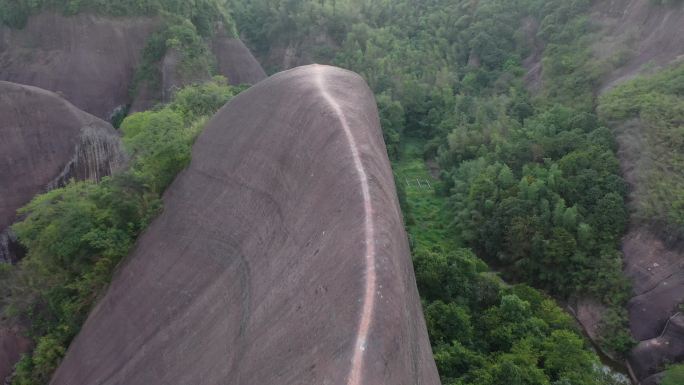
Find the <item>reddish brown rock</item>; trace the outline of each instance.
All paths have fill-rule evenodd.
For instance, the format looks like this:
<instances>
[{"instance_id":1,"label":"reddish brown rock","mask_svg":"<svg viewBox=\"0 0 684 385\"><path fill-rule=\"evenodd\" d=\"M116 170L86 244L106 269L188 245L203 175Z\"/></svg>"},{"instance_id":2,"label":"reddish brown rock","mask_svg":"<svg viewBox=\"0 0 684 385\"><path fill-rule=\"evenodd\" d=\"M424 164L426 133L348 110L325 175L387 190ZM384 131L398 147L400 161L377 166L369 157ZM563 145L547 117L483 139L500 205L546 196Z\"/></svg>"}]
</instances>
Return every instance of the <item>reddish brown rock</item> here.
<instances>
[{"instance_id":1,"label":"reddish brown rock","mask_svg":"<svg viewBox=\"0 0 684 385\"><path fill-rule=\"evenodd\" d=\"M226 36L218 35L212 42L212 50L217 59L218 73L227 77L230 83L234 85L247 84L255 84L266 78L266 74L261 66L257 61L249 50L240 39L231 38Z\"/></svg>"},{"instance_id":2,"label":"reddish brown rock","mask_svg":"<svg viewBox=\"0 0 684 385\"><path fill-rule=\"evenodd\" d=\"M666 369L666 365L684 360L684 314L678 313L670 318L661 335L649 340L641 341L631 352L629 358L630 363L634 371L639 379L645 379Z\"/></svg>"},{"instance_id":3,"label":"reddish brown rock","mask_svg":"<svg viewBox=\"0 0 684 385\"><path fill-rule=\"evenodd\" d=\"M334 67L308 66L280 73L242 93L216 114L194 146L192 162L166 192L164 211L140 238L135 249L116 274L104 298L92 312L52 380L52 385L119 384L135 385L174 384L439 384L439 379L431 353L389 161L386 154L373 95L360 76Z\"/></svg>"},{"instance_id":4,"label":"reddish brown rock","mask_svg":"<svg viewBox=\"0 0 684 385\"><path fill-rule=\"evenodd\" d=\"M14 364L19 361L21 355L30 350L32 345L30 339L24 337L20 330L4 327L0 329L0 380L4 384L5 379L13 373L14 369Z\"/></svg>"},{"instance_id":5,"label":"reddish brown rock","mask_svg":"<svg viewBox=\"0 0 684 385\"><path fill-rule=\"evenodd\" d=\"M614 63L614 68L602 81L604 91L641 73L668 65L676 60L680 60L684 52L684 4L680 2L669 2L669 4L659 4L650 0L605 0L594 2L591 18L599 32L594 44L594 53L598 58Z\"/></svg>"},{"instance_id":6,"label":"reddish brown rock","mask_svg":"<svg viewBox=\"0 0 684 385\"><path fill-rule=\"evenodd\" d=\"M56 13L43 13L29 18L27 26L20 30L0 27L0 80L36 86L59 93L80 109L107 120L116 108L132 103L129 93L135 71L141 60L141 54L149 36L157 29L159 23L153 18L109 18L86 14L66 17Z\"/></svg>"},{"instance_id":7,"label":"reddish brown rock","mask_svg":"<svg viewBox=\"0 0 684 385\"><path fill-rule=\"evenodd\" d=\"M30 201L35 195L48 189L62 184L70 178L83 179L96 179L110 174L125 163L118 134L109 124L76 108L58 95L38 88L0 81L0 156L0 231L0 240L7 242L7 233L2 234L16 218L16 210ZM7 245L0 245L0 260L13 259L7 255Z\"/></svg>"},{"instance_id":8,"label":"reddish brown rock","mask_svg":"<svg viewBox=\"0 0 684 385\"><path fill-rule=\"evenodd\" d=\"M651 339L660 335L668 320L678 309L678 305L684 302L684 253L668 247L655 235L643 229L634 228L623 240L623 249L625 257L625 273L632 280L635 297L631 299L628 306L632 335L639 341Z\"/></svg>"}]
</instances>

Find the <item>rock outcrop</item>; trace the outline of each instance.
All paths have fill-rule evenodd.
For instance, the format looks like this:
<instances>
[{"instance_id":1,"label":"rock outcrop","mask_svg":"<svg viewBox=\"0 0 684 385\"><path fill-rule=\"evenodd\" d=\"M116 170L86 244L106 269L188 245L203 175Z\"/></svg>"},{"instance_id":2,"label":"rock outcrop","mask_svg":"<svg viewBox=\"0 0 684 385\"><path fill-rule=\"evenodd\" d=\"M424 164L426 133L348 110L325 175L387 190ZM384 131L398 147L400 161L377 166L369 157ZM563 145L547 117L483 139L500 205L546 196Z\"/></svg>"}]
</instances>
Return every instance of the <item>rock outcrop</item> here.
<instances>
[{"instance_id":1,"label":"rock outcrop","mask_svg":"<svg viewBox=\"0 0 684 385\"><path fill-rule=\"evenodd\" d=\"M608 0L595 2L591 19L600 31L594 45L594 52L601 58L614 62L616 67L603 82L603 91L608 89L643 72L658 69L684 57L684 2L670 2L673 4L658 4L650 0Z\"/></svg>"},{"instance_id":2,"label":"rock outcrop","mask_svg":"<svg viewBox=\"0 0 684 385\"><path fill-rule=\"evenodd\" d=\"M86 14L65 17L57 13L44 12L29 18L27 26L20 30L0 26L0 80L31 85L59 93L80 109L107 120L117 108L131 103L129 92L134 76L148 38L158 27L158 20L149 18L110 18Z\"/></svg>"},{"instance_id":3,"label":"rock outcrop","mask_svg":"<svg viewBox=\"0 0 684 385\"><path fill-rule=\"evenodd\" d=\"M22 354L30 350L32 345L31 340L23 335L21 331L17 328L0 327L0 381L2 384L6 384L6 380L13 372L15 363L17 363L20 359Z\"/></svg>"},{"instance_id":4,"label":"rock outcrop","mask_svg":"<svg viewBox=\"0 0 684 385\"><path fill-rule=\"evenodd\" d=\"M244 92L217 113L194 145L192 163L173 183L164 196L165 210L139 239L136 248L120 268L103 299L92 312L51 381L52 385L117 384L137 385L172 384L439 384L439 380L431 352L393 178L382 137L373 95L360 76L334 67L306 66L278 74Z\"/></svg>"},{"instance_id":5,"label":"rock outcrop","mask_svg":"<svg viewBox=\"0 0 684 385\"><path fill-rule=\"evenodd\" d=\"M227 77L230 83L234 85L247 84L255 84L266 78L266 74L261 66L249 50L240 39L233 38L219 34L212 42L212 50L217 59L218 73Z\"/></svg>"},{"instance_id":6,"label":"rock outcrop","mask_svg":"<svg viewBox=\"0 0 684 385\"><path fill-rule=\"evenodd\" d=\"M16 210L30 201L35 195L48 189L60 186L70 179L98 179L113 172L124 165L125 161L118 134L109 124L78 109L56 94L39 88L0 81L0 167L0 259L1 263L14 262L21 257L23 250L19 247L9 226L16 218ZM23 353L30 349L30 339L24 338L19 329L0 328L0 381L12 373L14 365Z\"/></svg>"},{"instance_id":7,"label":"rock outcrop","mask_svg":"<svg viewBox=\"0 0 684 385\"><path fill-rule=\"evenodd\" d=\"M667 322L661 334L651 339L642 341L634 348L630 354L630 363L638 379L646 379L650 382L655 382L659 377L657 373L663 370L668 363L684 361L684 313L675 313Z\"/></svg>"},{"instance_id":8,"label":"rock outcrop","mask_svg":"<svg viewBox=\"0 0 684 385\"><path fill-rule=\"evenodd\" d=\"M176 66L180 59L177 51L171 49L159 66L163 82L161 90L151 90L142 85L134 98L130 93L136 71L142 60L142 52L150 36L161 27L161 20L157 17L110 17L85 14L66 16L52 12L44 12L29 18L26 27L20 30L0 26L0 80L36 86L61 94L80 109L109 121L116 111L132 105L132 111L140 111L151 107L158 102L167 101L170 90L190 83L210 79L210 73L199 73L183 78L178 77ZM227 77L231 84L253 84L266 77L263 69L240 40L229 37L221 28L210 44L217 60L218 73Z\"/></svg>"},{"instance_id":9,"label":"rock outcrop","mask_svg":"<svg viewBox=\"0 0 684 385\"><path fill-rule=\"evenodd\" d=\"M113 172L124 165L125 161L118 134L109 124L76 108L57 94L39 88L0 81L0 152L0 228L0 259L4 262L14 260L10 249L12 237L7 228L16 218L16 210L30 201L35 195L48 189L60 186L70 179L98 179Z\"/></svg>"}]
</instances>

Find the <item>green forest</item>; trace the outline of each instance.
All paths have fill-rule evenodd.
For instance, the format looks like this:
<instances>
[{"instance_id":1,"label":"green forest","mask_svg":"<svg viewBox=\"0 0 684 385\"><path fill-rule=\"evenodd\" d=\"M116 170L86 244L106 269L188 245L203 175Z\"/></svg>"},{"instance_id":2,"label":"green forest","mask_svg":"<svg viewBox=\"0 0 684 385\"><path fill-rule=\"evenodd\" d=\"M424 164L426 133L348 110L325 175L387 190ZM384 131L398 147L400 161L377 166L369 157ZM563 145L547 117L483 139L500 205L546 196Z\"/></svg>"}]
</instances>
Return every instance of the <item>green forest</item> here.
<instances>
[{"instance_id":1,"label":"green forest","mask_svg":"<svg viewBox=\"0 0 684 385\"><path fill-rule=\"evenodd\" d=\"M623 59L619 55L599 60L591 54L590 0L228 0L227 5L218 0L52 1L0 0L0 21L9 26L22 27L29 16L47 8L69 15L85 11L114 16L163 15L164 25L149 41L136 76L136 87L160 82L156 66L168 48L184 51L186 72L213 72L206 43L218 21L245 40L260 58L267 58L272 47L296 46L313 61L332 64L361 73L376 95L384 137L393 167L411 246L416 277L437 366L444 385L616 385L624 382L601 370L601 363L571 316L561 307L587 297L608 307L600 327L600 348L620 360L634 345L628 329L625 306L630 294L629 281L623 276L620 242L629 222L628 198L635 200L637 219L664 229L674 239L684 239L684 177L676 171L684 168L684 65L627 82L598 98L600 80ZM90 310L103 291L119 261L131 250L137 237L161 209L160 195L189 161L191 145L209 116L243 89L216 77L213 82L186 87L167 105L126 117L119 125L131 160L129 170L99 182L75 182L41 195L20 211L26 218L12 228L29 253L18 266L2 266L6 317L28 321L36 349L19 363L13 385L46 384ZM642 189L630 193L620 170L613 125L627 126L637 118L650 128L642 144L651 154L662 154L668 166L659 168L645 161L638 171ZM524 60L537 53L544 68L536 92L530 92ZM663 383L678 385L682 367L673 368ZM416 179L434 180L429 190L418 188L404 181ZM265 60L264 66L270 73L282 69Z\"/></svg>"}]
</instances>

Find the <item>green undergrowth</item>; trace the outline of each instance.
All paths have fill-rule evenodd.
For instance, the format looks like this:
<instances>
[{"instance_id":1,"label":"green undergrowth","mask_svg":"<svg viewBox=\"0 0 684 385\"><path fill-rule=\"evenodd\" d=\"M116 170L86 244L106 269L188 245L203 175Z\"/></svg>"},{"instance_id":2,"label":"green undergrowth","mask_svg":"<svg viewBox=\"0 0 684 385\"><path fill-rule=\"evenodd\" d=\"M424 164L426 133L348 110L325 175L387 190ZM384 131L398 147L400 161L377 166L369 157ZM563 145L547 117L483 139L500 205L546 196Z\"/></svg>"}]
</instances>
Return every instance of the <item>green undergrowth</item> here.
<instances>
[{"instance_id":1,"label":"green undergrowth","mask_svg":"<svg viewBox=\"0 0 684 385\"><path fill-rule=\"evenodd\" d=\"M131 96L135 97L144 87L156 94L161 96L162 78L161 69L163 58L173 49L178 56L179 62L174 75L181 84L188 84L198 78L204 78L216 73L216 65L215 58L211 52L207 42L198 29L196 25L184 18L174 15L168 15L164 20L160 28L150 36L142 53L142 61L136 71L130 91Z\"/></svg>"},{"instance_id":2,"label":"green undergrowth","mask_svg":"<svg viewBox=\"0 0 684 385\"><path fill-rule=\"evenodd\" d=\"M96 183L91 181L71 181L65 186L37 196L19 212L24 219L13 226L20 242L27 250L27 256L16 265L4 265L0 272L4 290L1 298L6 322L27 325L27 336L36 344L33 352L23 357L16 367L12 385L37 385L46 384L96 301L106 288L117 265L130 251L139 235L162 209L161 194L190 160L192 144L209 117L241 90L228 85L225 78L215 78L213 82L184 88L178 92L172 103L154 110L130 115L121 124L124 146L130 157L130 168Z\"/></svg>"},{"instance_id":3,"label":"green undergrowth","mask_svg":"<svg viewBox=\"0 0 684 385\"><path fill-rule=\"evenodd\" d=\"M401 161L395 163L394 169L397 176L397 182L404 191L406 198L410 205L410 214L405 218L411 238L410 242L413 247L441 250L447 250L457 248L448 225L450 221L445 199L434 194L435 189L440 189L442 182L432 177L427 169L422 157L423 148L420 140L412 139L404 140Z\"/></svg>"},{"instance_id":4,"label":"green undergrowth","mask_svg":"<svg viewBox=\"0 0 684 385\"><path fill-rule=\"evenodd\" d=\"M410 240L416 276L434 355L443 385L492 385L569 384L580 385L618 384L600 370L598 357L589 350L570 317L557 306L551 298L526 285L507 285L468 249L462 247L452 235L447 199L437 193L443 190L442 183L431 175L422 156L425 141L409 137L403 139L398 161L393 164Z\"/></svg>"},{"instance_id":5,"label":"green undergrowth","mask_svg":"<svg viewBox=\"0 0 684 385\"><path fill-rule=\"evenodd\" d=\"M666 372L661 385L677 385L684 384L684 367L683 363L678 365L675 365L669 368Z\"/></svg>"}]
</instances>

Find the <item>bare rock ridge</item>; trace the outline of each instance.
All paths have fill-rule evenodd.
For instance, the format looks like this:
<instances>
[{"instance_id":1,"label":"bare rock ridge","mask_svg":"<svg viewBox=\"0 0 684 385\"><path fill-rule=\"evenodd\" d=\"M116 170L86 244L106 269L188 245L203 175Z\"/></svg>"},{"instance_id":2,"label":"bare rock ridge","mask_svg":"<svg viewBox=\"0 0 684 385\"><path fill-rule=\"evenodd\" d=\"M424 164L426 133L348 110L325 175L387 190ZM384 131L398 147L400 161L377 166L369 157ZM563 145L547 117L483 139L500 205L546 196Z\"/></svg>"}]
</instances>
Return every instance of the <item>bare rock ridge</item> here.
<instances>
[{"instance_id":1,"label":"bare rock ridge","mask_svg":"<svg viewBox=\"0 0 684 385\"><path fill-rule=\"evenodd\" d=\"M425 325L389 161L386 154L373 95L361 77L348 71L316 64L279 73L242 93L217 113L194 145L192 162L164 194L165 210L148 228L114 278L105 296L92 312L51 381L51 385L162 384L439 384Z\"/></svg>"},{"instance_id":2,"label":"bare rock ridge","mask_svg":"<svg viewBox=\"0 0 684 385\"><path fill-rule=\"evenodd\" d=\"M212 52L217 56L218 72L227 77L232 84L255 84L266 78L266 74L260 64L240 39L232 38L225 36L217 36L212 42Z\"/></svg>"},{"instance_id":3,"label":"bare rock ridge","mask_svg":"<svg viewBox=\"0 0 684 385\"><path fill-rule=\"evenodd\" d=\"M121 107L134 104L141 110L163 100L162 95L157 95L146 89L139 90L143 94L133 98L130 93L136 69L141 63L143 50L149 38L161 25L159 18L141 17L116 18L85 14L66 16L51 12L45 12L29 18L27 26L20 30L0 26L0 80L36 86L59 93L79 108L103 119L109 119ZM213 45L216 52L219 74L227 76L231 84L254 83L266 77L263 70L250 53L238 40L219 35L214 40ZM202 78L210 78L208 74Z\"/></svg>"},{"instance_id":4,"label":"bare rock ridge","mask_svg":"<svg viewBox=\"0 0 684 385\"><path fill-rule=\"evenodd\" d=\"M109 124L76 108L58 95L38 88L0 81L0 138L0 202L0 241L0 259L4 262L13 259L8 249L11 236L7 231L8 226L16 220L16 210L30 201L35 195L48 189L60 186L70 179L98 179L111 173L124 165L125 159L118 134Z\"/></svg>"}]
</instances>

